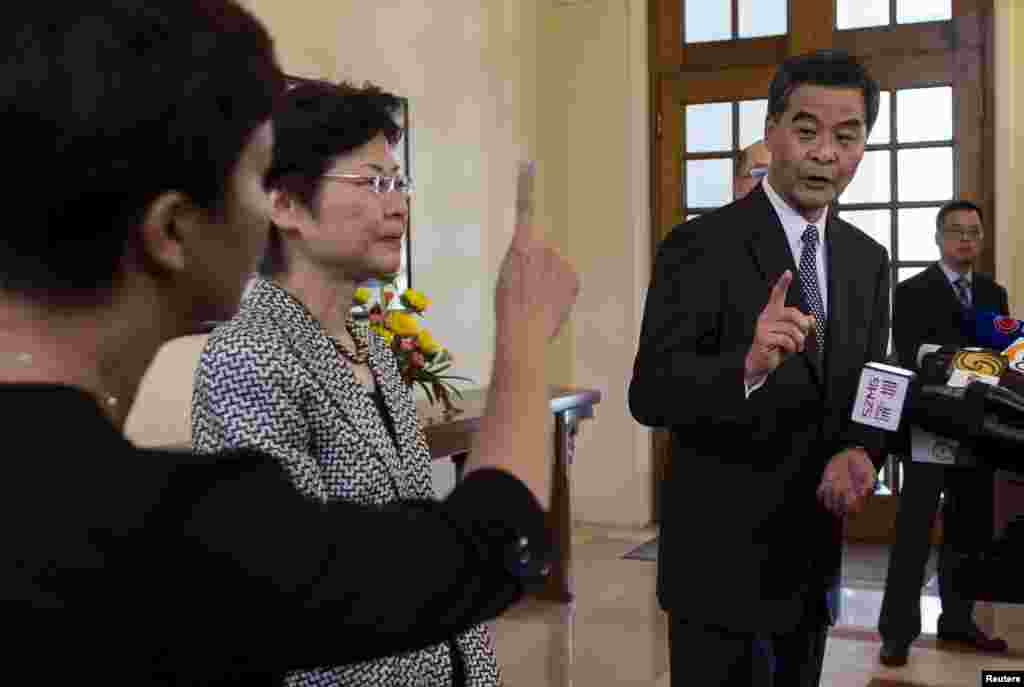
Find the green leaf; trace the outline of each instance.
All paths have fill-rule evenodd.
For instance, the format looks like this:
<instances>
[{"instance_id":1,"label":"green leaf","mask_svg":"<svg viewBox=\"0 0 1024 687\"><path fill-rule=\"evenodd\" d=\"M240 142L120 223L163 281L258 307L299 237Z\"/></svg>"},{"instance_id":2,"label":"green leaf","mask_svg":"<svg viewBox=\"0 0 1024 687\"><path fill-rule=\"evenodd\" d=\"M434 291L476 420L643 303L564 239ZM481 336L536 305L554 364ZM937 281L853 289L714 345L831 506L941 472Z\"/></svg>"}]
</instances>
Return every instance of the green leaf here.
<instances>
[{"instance_id":1,"label":"green leaf","mask_svg":"<svg viewBox=\"0 0 1024 687\"><path fill-rule=\"evenodd\" d=\"M454 375L439 375L439 379L455 379L471 383L476 383L472 379L465 377Z\"/></svg>"},{"instance_id":2,"label":"green leaf","mask_svg":"<svg viewBox=\"0 0 1024 687\"><path fill-rule=\"evenodd\" d=\"M435 402L428 385L421 381L418 382L425 392L428 399L431 404L434 404Z\"/></svg>"}]
</instances>

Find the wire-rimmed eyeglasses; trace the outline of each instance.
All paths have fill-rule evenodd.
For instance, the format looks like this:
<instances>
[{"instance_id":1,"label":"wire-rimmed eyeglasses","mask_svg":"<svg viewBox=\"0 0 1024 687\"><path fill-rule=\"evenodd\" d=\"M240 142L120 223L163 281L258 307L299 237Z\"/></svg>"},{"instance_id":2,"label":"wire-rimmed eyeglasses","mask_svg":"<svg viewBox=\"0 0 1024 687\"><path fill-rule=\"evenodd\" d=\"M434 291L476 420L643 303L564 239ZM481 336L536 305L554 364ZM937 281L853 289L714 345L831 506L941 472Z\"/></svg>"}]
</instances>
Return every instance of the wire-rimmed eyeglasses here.
<instances>
[{"instance_id":1,"label":"wire-rimmed eyeglasses","mask_svg":"<svg viewBox=\"0 0 1024 687\"><path fill-rule=\"evenodd\" d=\"M963 241L979 242L984 238L984 234L981 230L971 229L944 228L940 231L948 238L959 239Z\"/></svg>"},{"instance_id":2,"label":"wire-rimmed eyeglasses","mask_svg":"<svg viewBox=\"0 0 1024 687\"><path fill-rule=\"evenodd\" d=\"M412 192L412 180L402 175L389 176L385 175L332 174L323 174L324 179L345 181L365 186L369 188L376 194L388 193L397 191L407 196Z\"/></svg>"}]
</instances>

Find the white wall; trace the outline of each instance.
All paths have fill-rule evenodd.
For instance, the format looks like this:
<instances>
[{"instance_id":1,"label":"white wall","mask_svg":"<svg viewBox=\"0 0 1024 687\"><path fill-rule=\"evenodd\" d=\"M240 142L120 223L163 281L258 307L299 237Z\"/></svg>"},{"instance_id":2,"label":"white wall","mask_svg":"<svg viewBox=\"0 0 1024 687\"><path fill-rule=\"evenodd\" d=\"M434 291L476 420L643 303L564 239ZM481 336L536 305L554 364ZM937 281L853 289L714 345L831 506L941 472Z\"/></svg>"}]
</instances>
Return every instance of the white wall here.
<instances>
[{"instance_id":1,"label":"white wall","mask_svg":"<svg viewBox=\"0 0 1024 687\"><path fill-rule=\"evenodd\" d=\"M994 62L996 164L995 168L996 192L995 242L996 248L996 277L1009 291L1011 313L1020 316L1024 307L1024 251L1020 248L1024 237L1024 202L1020 192L1023 181L1019 175L1019 162L1024 159L1024 124L1024 92L1018 84L1024 77L1024 46L1021 41L1024 36L1024 6L1017 0L996 0Z\"/></svg>"},{"instance_id":2,"label":"white wall","mask_svg":"<svg viewBox=\"0 0 1024 687\"><path fill-rule=\"evenodd\" d=\"M567 253L582 274L582 289L574 317L571 344L574 385L600 389L604 397L592 422L584 423L577 442L578 458L574 466L575 515L582 520L630 525L647 524L651 509L651 472L649 432L632 421L627 409L627 391L639 332L644 292L648 284L650 259L647 34L647 2L610 0L548 7L542 17L542 55L555 57L548 61L542 86L544 111L539 135L546 148L558 151L559 164L550 165L560 178L548 182L549 193L564 202L549 204L568 233Z\"/></svg>"}]
</instances>

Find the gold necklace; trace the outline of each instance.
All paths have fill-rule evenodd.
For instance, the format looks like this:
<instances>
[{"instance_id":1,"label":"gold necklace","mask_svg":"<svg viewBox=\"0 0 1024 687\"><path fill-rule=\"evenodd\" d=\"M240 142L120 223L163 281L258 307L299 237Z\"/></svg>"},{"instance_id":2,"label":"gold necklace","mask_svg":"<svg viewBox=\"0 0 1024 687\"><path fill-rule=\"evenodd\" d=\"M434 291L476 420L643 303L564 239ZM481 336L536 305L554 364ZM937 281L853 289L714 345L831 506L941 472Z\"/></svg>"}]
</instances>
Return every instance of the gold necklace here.
<instances>
[{"instance_id":1,"label":"gold necklace","mask_svg":"<svg viewBox=\"0 0 1024 687\"><path fill-rule=\"evenodd\" d=\"M355 348L354 352L350 350L337 338L332 336L331 338L337 351L346 359L355 365L365 365L368 361L368 343L366 339L357 328L353 317L350 314L345 321L345 327L354 342Z\"/></svg>"},{"instance_id":2,"label":"gold necklace","mask_svg":"<svg viewBox=\"0 0 1024 687\"><path fill-rule=\"evenodd\" d=\"M119 401L116 397L105 392L90 392L99 397L103 404L111 411L116 407ZM26 366L31 366L33 362L33 357L31 353L25 352L14 353L14 360L21 365Z\"/></svg>"}]
</instances>

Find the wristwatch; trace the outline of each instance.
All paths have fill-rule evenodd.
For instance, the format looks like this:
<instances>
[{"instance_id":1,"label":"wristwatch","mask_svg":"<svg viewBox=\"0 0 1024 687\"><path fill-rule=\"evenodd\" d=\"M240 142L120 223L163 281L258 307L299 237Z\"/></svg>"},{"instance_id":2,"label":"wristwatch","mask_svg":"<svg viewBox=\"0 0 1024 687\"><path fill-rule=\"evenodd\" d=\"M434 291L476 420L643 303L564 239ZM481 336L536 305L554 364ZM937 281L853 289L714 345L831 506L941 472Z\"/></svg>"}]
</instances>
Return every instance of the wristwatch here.
<instances>
[{"instance_id":1,"label":"wristwatch","mask_svg":"<svg viewBox=\"0 0 1024 687\"><path fill-rule=\"evenodd\" d=\"M506 569L514 576L527 582L534 581L541 581L549 575L551 567L550 561L552 557L551 552L543 553L535 552L529 538L525 536L519 536L513 544L509 546L506 558Z\"/></svg>"}]
</instances>

